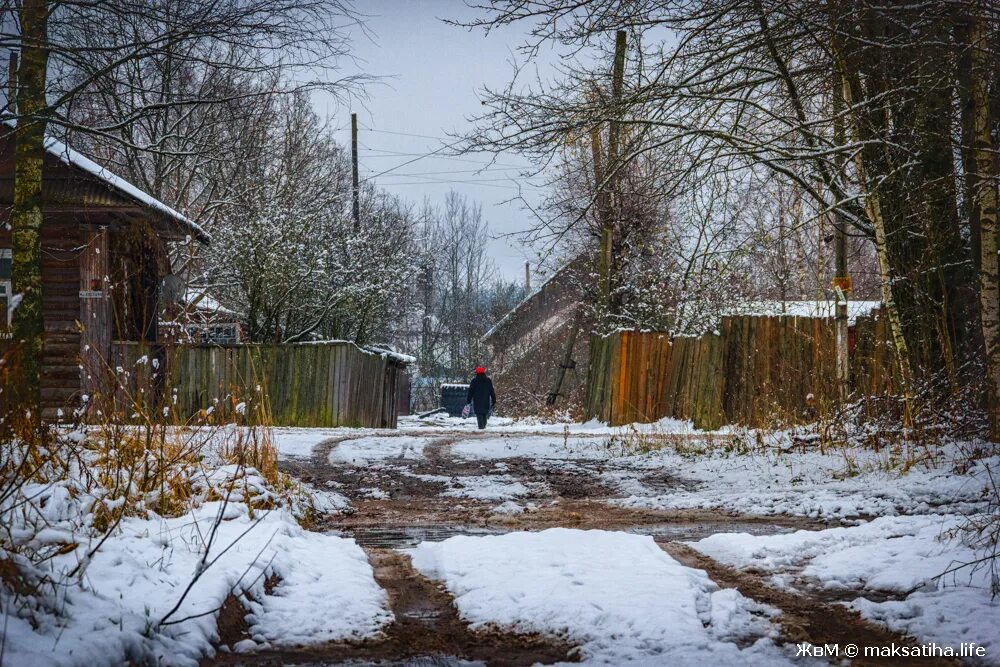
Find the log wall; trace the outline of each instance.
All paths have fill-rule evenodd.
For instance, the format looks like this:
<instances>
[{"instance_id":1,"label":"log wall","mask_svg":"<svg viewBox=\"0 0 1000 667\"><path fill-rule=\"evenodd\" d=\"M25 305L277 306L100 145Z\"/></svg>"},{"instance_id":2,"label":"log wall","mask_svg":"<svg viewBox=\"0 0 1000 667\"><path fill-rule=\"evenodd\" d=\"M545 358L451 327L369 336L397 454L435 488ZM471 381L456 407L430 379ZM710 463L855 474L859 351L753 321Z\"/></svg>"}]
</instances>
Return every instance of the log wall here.
<instances>
[{"instance_id":1,"label":"log wall","mask_svg":"<svg viewBox=\"0 0 1000 667\"><path fill-rule=\"evenodd\" d=\"M693 421L697 427L712 429L728 424L759 426L809 419L836 399L835 362L835 331L833 318L769 317L725 317L718 333L699 337L674 337L662 332L619 331L607 337L591 337L587 400L587 414L614 425L654 421L665 416ZM852 391L868 395L892 391L892 370L884 323L875 318L860 318L854 328L856 343L852 356Z\"/></svg>"},{"instance_id":2,"label":"log wall","mask_svg":"<svg viewBox=\"0 0 1000 667\"><path fill-rule=\"evenodd\" d=\"M41 230L44 336L44 344L40 384L44 418L55 418L59 410L69 405L78 403L80 388L80 329L78 323L80 312L79 292L80 288L80 262L79 258L81 241L79 226L68 217L57 215L47 215ZM0 247L12 248L10 231L5 228L4 218L0 220ZM0 355L13 343L10 339L0 340Z\"/></svg>"}]
</instances>

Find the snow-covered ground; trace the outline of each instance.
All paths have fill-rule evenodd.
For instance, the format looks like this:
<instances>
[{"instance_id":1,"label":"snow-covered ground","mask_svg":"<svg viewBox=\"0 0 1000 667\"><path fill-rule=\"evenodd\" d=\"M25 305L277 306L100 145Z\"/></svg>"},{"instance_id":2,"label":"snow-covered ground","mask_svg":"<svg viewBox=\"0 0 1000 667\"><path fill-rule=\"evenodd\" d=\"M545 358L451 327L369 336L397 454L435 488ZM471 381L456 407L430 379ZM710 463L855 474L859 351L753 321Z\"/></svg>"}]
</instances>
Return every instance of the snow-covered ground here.
<instances>
[{"instance_id":1,"label":"snow-covered ground","mask_svg":"<svg viewBox=\"0 0 1000 667\"><path fill-rule=\"evenodd\" d=\"M466 498L489 501L509 500L529 495L546 495L545 485L534 483L522 483L512 476L500 474L494 475L468 475L460 476L426 475L417 474L413 476L424 481L443 483L447 489L441 494L447 497Z\"/></svg>"},{"instance_id":2,"label":"snow-covered ground","mask_svg":"<svg viewBox=\"0 0 1000 667\"><path fill-rule=\"evenodd\" d=\"M867 517L902 514L965 513L982 507L984 489L987 482L984 465L990 461L977 463L965 474L956 474L955 465L963 456L957 448L943 448L939 460L918 465L905 474L886 466L884 456L869 450L788 452L740 455L716 450L694 457L666 452L653 456L659 465L677 472L692 483L693 489L661 494L634 495L619 502L624 506L655 509L722 509L726 511L759 515L784 515L828 519ZM849 472L849 459L861 469L855 472Z\"/></svg>"},{"instance_id":3,"label":"snow-covered ground","mask_svg":"<svg viewBox=\"0 0 1000 667\"><path fill-rule=\"evenodd\" d=\"M639 428L609 428L601 424L547 425L529 422L495 425L480 435L465 421L441 419L441 424L420 426L421 437L470 430L469 438L456 437L446 453L457 462L494 463L496 475L417 475L444 484L441 494L494 503L493 514L517 516L551 503L551 490L542 485L533 488L508 472L524 465L590 476L620 494L604 501L627 509L720 511L735 515L801 517L826 521L835 528L782 535L716 534L693 545L720 562L773 573L772 583L841 601L895 631L948 645L974 641L990 649L986 664L1000 664L1000 606L991 599L987 570L962 569L946 577L939 576L957 564L976 559L976 553L952 535L965 517L988 510L989 468L1000 465L996 456L969 462L966 447L951 443L928 451L903 451L793 446L788 434L767 434L764 447L752 447L755 435L735 432L699 433L686 423L664 422ZM664 638L643 645L643 626L627 626L607 600L593 603L589 595L602 595L578 555L598 564L603 548L617 555L600 569L621 591L642 586L628 579L638 568L620 564L641 561L641 549L626 541L593 548L572 533L543 537L517 533L501 537L457 538L436 544L426 543L416 550L417 564L424 572L445 582L469 621L565 635L583 643L586 654L595 660L615 661L638 655ZM392 466L410 436L366 439L366 460L377 466ZM621 442L639 434L655 436L650 452L630 455ZM582 614L578 625L561 615L563 608L601 609L600 621ZM630 594L624 596L649 613L669 613ZM752 661L759 654L743 650L726 661ZM606 628L617 640L609 640L593 628ZM544 591L543 600L533 599L532 591ZM666 476L672 483L650 484ZM625 653L608 652L613 643Z\"/></svg>"},{"instance_id":4,"label":"snow-covered ground","mask_svg":"<svg viewBox=\"0 0 1000 667\"><path fill-rule=\"evenodd\" d=\"M751 567L772 572L772 583L791 589L816 587L849 599L849 605L867 617L898 631L946 646L956 646L963 642L973 642L988 649L987 664L1000 664L1000 600L992 599L989 567L964 566L977 561L980 555L962 543L960 525L967 519L954 516L896 516L879 518L857 526L765 536L741 534L717 534L691 544L694 548L717 560L743 568Z\"/></svg>"},{"instance_id":5,"label":"snow-covered ground","mask_svg":"<svg viewBox=\"0 0 1000 667\"><path fill-rule=\"evenodd\" d=\"M454 537L439 543L423 543L413 551L413 563L424 575L442 581L454 598L460 614L475 627L497 627L566 638L581 645L584 658L590 664L667 664L786 665L786 654L770 640L778 632L769 619L776 612L730 590L720 590L703 571L685 567L663 552L651 538L618 532L556 528L534 533L518 532L500 536Z\"/></svg>"},{"instance_id":6,"label":"snow-covered ground","mask_svg":"<svg viewBox=\"0 0 1000 667\"><path fill-rule=\"evenodd\" d=\"M370 429L275 429L273 435L280 457L313 473L315 489L306 489L309 512L268 486L251 470L240 472L229 466L207 467L204 488L220 488L236 473L245 475L248 486L224 504L208 492L182 515L167 519L150 512L125 519L92 556L96 538L81 539L98 498L86 498L67 483L27 488L35 514L16 535L25 545L59 551L41 565L54 579L77 570L48 602L4 595L4 664L100 665L132 660L191 666L218 649L217 614L224 600L234 593L248 610L249 638L234 647L238 651L376 637L394 619L366 554L351 537L306 531L295 520L310 513L362 512L372 498L383 510L419 491L444 513L461 511L504 535L476 535L423 543L411 552L415 567L450 591L463 618L473 625L560 637L578 645L587 663L690 664L782 664L794 659L794 650L780 641L776 611L714 584L704 572L684 566L662 551L651 537L620 530L550 529L532 533L519 529L573 497L620 512L659 511L667 518L696 508L702 514L812 518L829 528L775 535L718 532L691 545L709 557L764 576L769 583L846 605L894 630L939 643L975 642L988 648L987 664L1000 664L1000 607L991 598L988 570L963 568L944 578L938 575L978 555L954 535L967 517L989 511L987 466L1000 466L999 456L970 462L959 444L938 447L933 457L855 449L794 448L787 434L770 434L763 448L753 435L731 431L703 434L680 422L613 428L595 423L569 425L494 420L485 434L476 432L473 421L404 419L398 432ZM344 473L323 477L322 469Z\"/></svg>"},{"instance_id":7,"label":"snow-covered ground","mask_svg":"<svg viewBox=\"0 0 1000 667\"><path fill-rule=\"evenodd\" d=\"M551 460L585 459L604 460L612 457L606 445L606 437L576 437L569 439L555 437L522 436L513 431L508 437L500 437L461 441L453 447L452 452L458 458L488 460L523 457L539 460Z\"/></svg>"},{"instance_id":8,"label":"snow-covered ground","mask_svg":"<svg viewBox=\"0 0 1000 667\"><path fill-rule=\"evenodd\" d=\"M94 544L81 544L51 559L45 566L57 581L83 563L82 583L69 576L54 609L33 608L32 601L3 597L5 627L4 665L107 665L128 662L194 666L212 650L218 639L216 614L229 594L240 597L248 612L250 638L237 645L239 651L268 646L285 646L370 637L391 619L384 592L376 583L365 553L350 539L304 531L286 509L257 512L253 518L244 503L215 501L204 504L177 518L125 519L113 536L87 561L84 556ZM65 542L72 533L58 526L78 511L61 487L53 487L44 508L52 527L32 539ZM270 594L264 592L267 578L278 583ZM316 613L323 608L337 613Z\"/></svg>"},{"instance_id":9,"label":"snow-covered ground","mask_svg":"<svg viewBox=\"0 0 1000 667\"><path fill-rule=\"evenodd\" d=\"M343 463L358 466L363 466L374 462L389 459L401 460L422 458L423 449L431 440L431 438L405 437L369 437L347 440L338 444L329 454L329 462L334 465Z\"/></svg>"},{"instance_id":10,"label":"snow-covered ground","mask_svg":"<svg viewBox=\"0 0 1000 667\"><path fill-rule=\"evenodd\" d=\"M404 434L416 437L433 437L437 435L478 431L475 418L461 418L438 414L423 419L416 416L399 417L397 430L337 427L323 428L275 427L273 431L274 444L285 457L308 457L317 443L328 439L350 437L356 438L393 437ZM546 433L575 436L587 435L606 436L634 431L645 433L695 434L700 433L689 422L672 419L664 419L654 423L614 427L595 420L571 423L549 422L531 418L516 420L500 417L492 417L489 422L488 433L500 433L505 435Z\"/></svg>"},{"instance_id":11,"label":"snow-covered ground","mask_svg":"<svg viewBox=\"0 0 1000 667\"><path fill-rule=\"evenodd\" d=\"M664 418L656 422L612 427L595 419L584 422L562 422L545 420L531 417L518 419L502 417L491 417L488 424L488 430L499 430L506 433L528 432L543 433L595 434L604 435L631 431L650 432L692 433L697 431L690 422L671 418ZM472 417L468 418L450 417L445 414L436 414L425 418L413 415L399 417L398 426L399 430L426 429L437 429L478 431L476 419Z\"/></svg>"},{"instance_id":12,"label":"snow-covered ground","mask_svg":"<svg viewBox=\"0 0 1000 667\"><path fill-rule=\"evenodd\" d=\"M476 433L474 421L444 418L445 426L425 426L421 432L354 431L359 437L339 443L329 454L331 462L367 465L393 465L395 461L421 458L424 446L445 434L457 438L448 451L451 457L472 461L500 461L523 458L562 470L591 472L603 482L622 491L623 497L610 501L625 507L666 510L704 509L765 516L786 515L831 520L853 520L900 514L965 514L982 509L988 480L984 468L1000 466L1000 456L983 459L956 473L968 456L958 444L941 447L933 459L920 452L921 458L904 473L905 457L858 447L803 450L789 446L786 434L773 435L767 448L739 453L730 445L733 439L754 437L725 430L711 433L695 431L688 422L667 419L654 424L612 428L595 422L568 425L519 422L489 428L485 434ZM275 441L282 456L307 457L312 447L329 438L350 435L346 429L276 429ZM659 448L643 454L623 455L619 438L632 432L662 438ZM642 482L652 473L668 473L679 482L666 492ZM454 433L455 423L471 435L466 440Z\"/></svg>"}]
</instances>

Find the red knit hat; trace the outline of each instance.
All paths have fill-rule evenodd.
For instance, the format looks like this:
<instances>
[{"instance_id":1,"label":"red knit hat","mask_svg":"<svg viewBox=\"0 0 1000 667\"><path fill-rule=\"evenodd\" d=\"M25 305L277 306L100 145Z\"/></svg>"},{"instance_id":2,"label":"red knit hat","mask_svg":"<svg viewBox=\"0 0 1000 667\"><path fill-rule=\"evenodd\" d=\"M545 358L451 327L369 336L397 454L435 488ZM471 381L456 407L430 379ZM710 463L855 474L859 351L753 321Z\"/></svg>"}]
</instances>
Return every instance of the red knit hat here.
<instances>
[{"instance_id":1,"label":"red knit hat","mask_svg":"<svg viewBox=\"0 0 1000 667\"><path fill-rule=\"evenodd\" d=\"M475 373L478 374L485 374L486 370L484 367L480 366L475 369Z\"/></svg>"}]
</instances>

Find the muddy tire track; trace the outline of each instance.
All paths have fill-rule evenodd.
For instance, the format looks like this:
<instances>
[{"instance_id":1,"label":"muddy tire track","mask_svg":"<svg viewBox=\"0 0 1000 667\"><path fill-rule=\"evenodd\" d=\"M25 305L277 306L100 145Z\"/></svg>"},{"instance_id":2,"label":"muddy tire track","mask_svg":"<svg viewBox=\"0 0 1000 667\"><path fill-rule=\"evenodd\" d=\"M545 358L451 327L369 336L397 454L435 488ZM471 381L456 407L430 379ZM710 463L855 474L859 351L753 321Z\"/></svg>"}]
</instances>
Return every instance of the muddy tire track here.
<instances>
[{"instance_id":1,"label":"muddy tire track","mask_svg":"<svg viewBox=\"0 0 1000 667\"><path fill-rule=\"evenodd\" d=\"M830 604L808 596L776 588L764 582L760 576L721 563L680 542L658 542L659 547L684 565L704 570L715 583L724 588L734 588L744 596L779 609L782 615L776 619L781 628L781 641L793 644L807 642L816 645L832 644L866 646L919 646L917 640L865 619L858 613L838 604ZM945 658L872 658L858 657L851 661L851 665L864 666L912 664L953 667L962 663Z\"/></svg>"},{"instance_id":2,"label":"muddy tire track","mask_svg":"<svg viewBox=\"0 0 1000 667\"><path fill-rule=\"evenodd\" d=\"M388 593L390 606L395 616L395 622L385 629L386 644L395 648L395 652L410 657L425 655L439 655L454 656L469 660L481 660L488 664L521 665L543 664L578 660L574 646L555 639L536 635L523 635L494 630L473 632L459 614L452 596L439 585L419 573L413 566L408 556L397 551L384 549L368 549L369 559L375 571L376 582Z\"/></svg>"},{"instance_id":3,"label":"muddy tire track","mask_svg":"<svg viewBox=\"0 0 1000 667\"><path fill-rule=\"evenodd\" d=\"M575 646L550 637L517 634L494 629L473 632L458 613L452 596L440 586L419 573L405 554L388 549L368 548L367 552L377 582L386 592L394 620L381 631L379 638L358 642L337 642L300 649L270 650L237 656L221 655L214 661L204 661L202 665L278 665L302 663L331 665L357 661L391 663L419 658L455 659L481 661L489 665L520 666L579 661L579 656Z\"/></svg>"},{"instance_id":4,"label":"muddy tire track","mask_svg":"<svg viewBox=\"0 0 1000 667\"><path fill-rule=\"evenodd\" d=\"M423 450L423 456L430 462L439 465L446 465L452 460L451 451L452 447L463 438L456 436L447 436L449 437L437 438L428 443Z\"/></svg>"}]
</instances>

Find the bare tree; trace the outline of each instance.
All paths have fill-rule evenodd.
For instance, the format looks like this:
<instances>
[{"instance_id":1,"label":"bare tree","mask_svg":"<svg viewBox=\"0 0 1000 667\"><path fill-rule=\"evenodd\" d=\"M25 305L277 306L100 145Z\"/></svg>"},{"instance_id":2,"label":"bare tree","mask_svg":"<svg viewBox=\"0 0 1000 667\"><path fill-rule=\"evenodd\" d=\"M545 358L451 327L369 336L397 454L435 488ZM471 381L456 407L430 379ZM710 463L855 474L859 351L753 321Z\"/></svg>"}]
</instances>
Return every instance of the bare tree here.
<instances>
[{"instance_id":1,"label":"bare tree","mask_svg":"<svg viewBox=\"0 0 1000 667\"><path fill-rule=\"evenodd\" d=\"M153 0L149 2L48 2L44 0L26 0L18 5L5 2L0 30L0 48L21 50L15 109L7 99L5 113L15 124L16 141L15 196L11 216L14 244L13 281L19 302L14 324L24 388L21 398L25 412L39 419L39 374L43 340L40 246L42 161L46 131L62 134L71 129L121 144L128 150L183 155L190 147L179 145L171 128L160 125L160 131L144 134L142 122L151 115L170 120L170 112L232 101L261 91L244 89L221 96L191 87L157 87L145 77L193 67L264 75L281 66L303 75L300 89L323 87L343 91L343 81L331 82L329 74L344 51L343 22L355 20L346 6L334 0L227 0L211 3ZM72 114L73 104L107 91L111 81L119 98L128 101L120 116L107 114L90 118ZM169 169L160 166L153 180L163 180ZM177 81L169 74L160 81Z\"/></svg>"},{"instance_id":2,"label":"bare tree","mask_svg":"<svg viewBox=\"0 0 1000 667\"><path fill-rule=\"evenodd\" d=\"M491 232L479 205L453 191L448 193L442 207L436 207L426 204L421 215L422 223L421 278L417 288L421 294L419 357L422 375L433 378L455 380L467 377L475 366L488 363L486 346L482 339L487 330L524 296L523 286L498 278L496 265L490 260L487 245Z\"/></svg>"},{"instance_id":3,"label":"bare tree","mask_svg":"<svg viewBox=\"0 0 1000 667\"><path fill-rule=\"evenodd\" d=\"M987 273L973 290L972 268L982 262L982 251L973 259L968 240L978 243L982 218L976 198L978 178L995 185L995 168L985 160L973 169L974 155L951 131L961 123L954 90L971 90L962 62L970 52L953 35L973 6L983 48L972 52L995 72L998 23L994 10L966 1L935 3L883 3L872 0L839 0L822 4L797 0L710 0L695 3L519 1L482 4L482 18L471 23L487 29L523 22L530 34L522 52L528 63L544 41L587 56L564 58L560 76L551 83L514 81L505 88L485 91L486 112L466 144L470 149L521 152L543 166L557 159L567 136L584 136L614 120L628 137L616 166L604 175L603 186L644 156L667 153L675 159L663 182L664 192L685 192L722 178L738 182L763 169L799 192L802 221L825 232L812 238L824 239L836 229L870 244L878 261L883 309L890 326L897 362L897 382L904 395L940 396L978 377L983 363L994 363L982 354L980 329L962 324L979 319L983 298L990 303L995 278ZM621 102L587 94L622 29L634 36ZM817 273L826 272L827 245L810 244ZM995 100L996 76L977 81ZM996 131L997 119L980 115L980 127ZM837 81L843 81L844 105L835 104ZM965 151L964 171L952 159ZM964 141L977 136L967 121ZM581 225L586 217L581 210L572 223ZM543 235L551 236L552 224L545 220Z\"/></svg>"}]
</instances>

